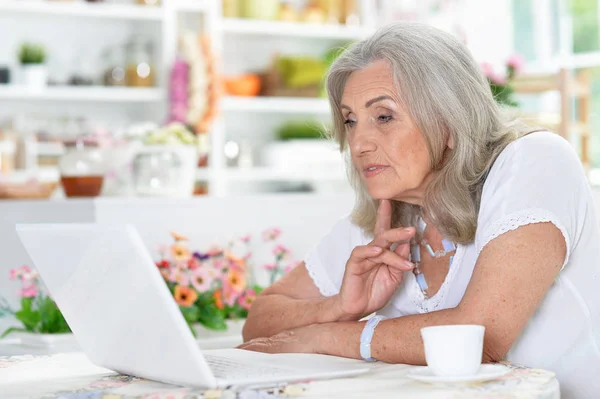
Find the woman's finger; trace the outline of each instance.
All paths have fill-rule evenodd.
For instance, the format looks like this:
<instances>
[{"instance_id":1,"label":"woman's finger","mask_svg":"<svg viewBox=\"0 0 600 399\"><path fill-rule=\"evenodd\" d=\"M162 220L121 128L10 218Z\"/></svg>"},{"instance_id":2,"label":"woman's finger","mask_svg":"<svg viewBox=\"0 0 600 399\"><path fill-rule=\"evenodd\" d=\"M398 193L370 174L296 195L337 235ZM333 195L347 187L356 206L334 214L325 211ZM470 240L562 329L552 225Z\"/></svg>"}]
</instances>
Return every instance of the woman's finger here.
<instances>
[{"instance_id":1,"label":"woman's finger","mask_svg":"<svg viewBox=\"0 0 600 399\"><path fill-rule=\"evenodd\" d=\"M388 230L376 236L370 244L384 248L389 249L393 243L398 242L408 241L414 236L415 232L415 227L408 227L406 228L397 228Z\"/></svg>"},{"instance_id":2,"label":"woman's finger","mask_svg":"<svg viewBox=\"0 0 600 399\"><path fill-rule=\"evenodd\" d=\"M351 254L350 260L356 261L360 261L371 258L380 254L383 252L383 248L377 246L371 245L365 245L363 246L358 246L354 248Z\"/></svg>"},{"instance_id":3,"label":"woman's finger","mask_svg":"<svg viewBox=\"0 0 600 399\"><path fill-rule=\"evenodd\" d=\"M368 259L372 262L378 263L382 263L394 268L404 271L408 271L414 269L414 264L409 261L405 258L400 256L396 253L388 250L385 250L381 255Z\"/></svg>"},{"instance_id":4,"label":"woman's finger","mask_svg":"<svg viewBox=\"0 0 600 399\"><path fill-rule=\"evenodd\" d=\"M374 232L376 236L383 233L391 228L391 220L392 212L391 201L384 199L380 200L377 212L377 217Z\"/></svg>"},{"instance_id":5,"label":"woman's finger","mask_svg":"<svg viewBox=\"0 0 600 399\"><path fill-rule=\"evenodd\" d=\"M409 259L410 249L410 244L409 242L406 242L399 244L394 250L395 253L401 257L405 259Z\"/></svg>"}]
</instances>

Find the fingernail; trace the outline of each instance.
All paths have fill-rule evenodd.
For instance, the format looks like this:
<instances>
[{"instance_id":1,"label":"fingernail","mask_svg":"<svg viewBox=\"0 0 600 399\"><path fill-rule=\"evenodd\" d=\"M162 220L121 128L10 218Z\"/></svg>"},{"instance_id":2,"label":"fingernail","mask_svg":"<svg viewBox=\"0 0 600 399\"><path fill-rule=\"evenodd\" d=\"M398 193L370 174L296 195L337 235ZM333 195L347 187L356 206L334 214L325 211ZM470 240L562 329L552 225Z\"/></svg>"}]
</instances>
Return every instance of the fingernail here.
<instances>
[{"instance_id":1,"label":"fingernail","mask_svg":"<svg viewBox=\"0 0 600 399\"><path fill-rule=\"evenodd\" d=\"M382 248L378 247L372 247L371 251L373 252L371 253L377 254L381 252L382 250Z\"/></svg>"},{"instance_id":2,"label":"fingernail","mask_svg":"<svg viewBox=\"0 0 600 399\"><path fill-rule=\"evenodd\" d=\"M404 264L411 269L414 268L414 264L411 262L406 260L405 259Z\"/></svg>"},{"instance_id":3,"label":"fingernail","mask_svg":"<svg viewBox=\"0 0 600 399\"><path fill-rule=\"evenodd\" d=\"M413 231L413 227L406 227L408 228L404 228L404 231L408 232L412 232Z\"/></svg>"}]
</instances>

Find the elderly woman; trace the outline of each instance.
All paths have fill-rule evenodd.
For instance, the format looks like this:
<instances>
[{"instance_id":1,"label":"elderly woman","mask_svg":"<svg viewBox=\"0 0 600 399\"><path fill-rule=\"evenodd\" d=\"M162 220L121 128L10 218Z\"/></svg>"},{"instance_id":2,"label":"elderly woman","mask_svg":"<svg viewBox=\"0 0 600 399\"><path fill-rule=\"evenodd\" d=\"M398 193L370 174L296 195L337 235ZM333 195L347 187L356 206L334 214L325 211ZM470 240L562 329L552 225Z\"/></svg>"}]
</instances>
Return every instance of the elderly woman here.
<instances>
[{"instance_id":1,"label":"elderly woman","mask_svg":"<svg viewBox=\"0 0 600 399\"><path fill-rule=\"evenodd\" d=\"M533 130L519 122L505 117L494 100L488 84L466 47L452 36L428 26L403 23L389 26L344 52L332 66L326 81L333 114L335 136L348 160L356 198L352 215L341 220L306 257L304 263L258 296L244 328L245 349L267 352L309 352L355 358L371 358L391 363L426 364L420 329L426 326L453 324L476 324L485 325L484 362L507 360L556 371L566 396L588 397L600 391L600 298L599 279L600 230L592 195L580 161L567 141L552 133ZM373 313L381 320L375 329L370 346L361 347L360 337L367 324L361 319Z\"/></svg>"}]
</instances>

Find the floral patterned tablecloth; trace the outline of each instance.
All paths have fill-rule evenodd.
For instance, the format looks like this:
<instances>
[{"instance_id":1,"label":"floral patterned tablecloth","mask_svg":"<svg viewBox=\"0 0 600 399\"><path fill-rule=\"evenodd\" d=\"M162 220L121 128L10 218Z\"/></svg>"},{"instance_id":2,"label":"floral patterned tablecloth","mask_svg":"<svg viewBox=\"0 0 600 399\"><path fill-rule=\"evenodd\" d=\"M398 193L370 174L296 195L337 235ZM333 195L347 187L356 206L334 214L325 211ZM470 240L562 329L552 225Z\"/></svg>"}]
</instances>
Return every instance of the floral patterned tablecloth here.
<instances>
[{"instance_id":1,"label":"floral patterned tablecloth","mask_svg":"<svg viewBox=\"0 0 600 399\"><path fill-rule=\"evenodd\" d=\"M507 364L513 370L505 376L491 382L463 384L431 384L415 382L405 376L412 366L375 363L370 373L357 377L280 386L262 390L225 391L184 388L118 374L109 370L95 366L89 362L83 353L70 353L47 356L21 356L0 358L0 399L34 398L39 399L197 399L203 398L246 399L259 399L289 397L328 398L396 398L400 397L423 398L531 398L560 399L559 384L552 372Z\"/></svg>"}]
</instances>

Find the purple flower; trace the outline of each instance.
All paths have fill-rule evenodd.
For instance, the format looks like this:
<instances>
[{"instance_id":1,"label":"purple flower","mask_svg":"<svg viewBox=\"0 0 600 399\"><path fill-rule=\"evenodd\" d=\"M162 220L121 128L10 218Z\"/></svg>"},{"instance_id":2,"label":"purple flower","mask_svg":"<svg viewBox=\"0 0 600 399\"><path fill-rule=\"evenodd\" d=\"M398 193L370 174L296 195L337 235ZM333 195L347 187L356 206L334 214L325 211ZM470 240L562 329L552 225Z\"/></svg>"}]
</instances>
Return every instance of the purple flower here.
<instances>
[{"instance_id":1,"label":"purple flower","mask_svg":"<svg viewBox=\"0 0 600 399\"><path fill-rule=\"evenodd\" d=\"M210 258L211 257L207 254L203 254L198 252L194 252L193 254L193 258L194 257L200 261L206 260Z\"/></svg>"}]
</instances>

